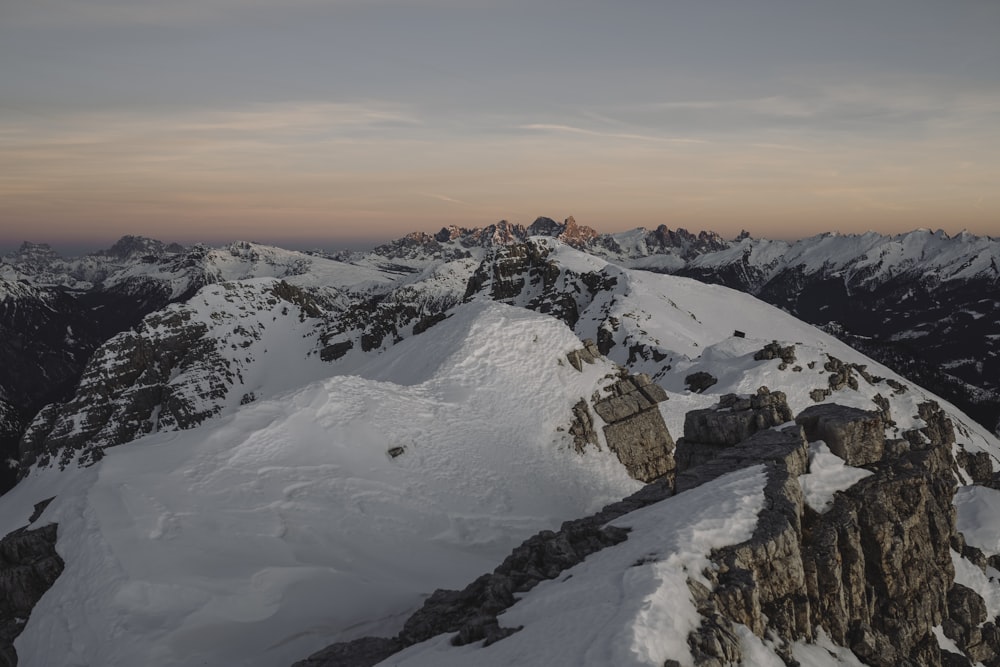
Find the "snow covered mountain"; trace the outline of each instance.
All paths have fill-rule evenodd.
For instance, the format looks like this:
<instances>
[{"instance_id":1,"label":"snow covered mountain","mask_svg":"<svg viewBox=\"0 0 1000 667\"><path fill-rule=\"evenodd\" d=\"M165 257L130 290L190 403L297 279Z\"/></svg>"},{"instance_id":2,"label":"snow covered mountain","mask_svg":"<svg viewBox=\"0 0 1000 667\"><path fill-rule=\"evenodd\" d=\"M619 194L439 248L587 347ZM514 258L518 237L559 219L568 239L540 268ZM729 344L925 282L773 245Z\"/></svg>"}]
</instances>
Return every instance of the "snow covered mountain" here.
<instances>
[{"instance_id":1,"label":"snow covered mountain","mask_svg":"<svg viewBox=\"0 0 1000 667\"><path fill-rule=\"evenodd\" d=\"M676 255L684 267L731 247L715 236L657 232L660 251L639 255L638 233L603 238L579 226L540 219L527 230L503 223L486 230L445 230L435 236L416 234L368 253L326 257L242 243L218 250L153 251L110 270L85 291L40 259L5 288L74 297L136 284L155 285L166 303L109 338L91 355L72 394L30 417L19 443L19 482L0 502L0 657L25 665L370 664L747 664L998 664L1000 660L1000 527L995 518L1000 441L959 409L833 337L746 293L628 266Z\"/></svg>"}]
</instances>

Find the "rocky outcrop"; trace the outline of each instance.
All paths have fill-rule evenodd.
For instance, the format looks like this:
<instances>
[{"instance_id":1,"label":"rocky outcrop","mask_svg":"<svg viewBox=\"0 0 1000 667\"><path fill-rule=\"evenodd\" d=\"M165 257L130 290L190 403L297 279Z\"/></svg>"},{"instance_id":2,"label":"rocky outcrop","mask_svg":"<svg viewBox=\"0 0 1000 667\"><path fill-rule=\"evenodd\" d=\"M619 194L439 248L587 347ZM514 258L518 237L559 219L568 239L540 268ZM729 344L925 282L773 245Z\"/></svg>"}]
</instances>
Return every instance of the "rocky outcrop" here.
<instances>
[{"instance_id":1,"label":"rocky outcrop","mask_svg":"<svg viewBox=\"0 0 1000 667\"><path fill-rule=\"evenodd\" d=\"M666 477L591 517L565 523L558 532L545 531L526 541L503 564L462 591L436 591L395 638L361 640L331 647L300 663L299 667L368 666L407 646L442 633L451 633L454 646L482 640L484 647L519 631L500 626L496 615L541 580L554 578L589 554L627 539L626 530L605 526L614 518L748 466L763 466L766 472L765 502L751 539L712 551L706 586L690 578L687 585L703 622L687 639L697 666L716 667L741 663L746 659L736 623L769 642L788 664L792 664L791 643L816 640L820 629L835 643L851 650L868 665L971 666L974 660L990 667L1000 664L1000 634L978 593L955 582L950 550L955 547L985 567L986 558L967 546L955 529L950 424L935 403L920 406L926 425L907 447L878 445L884 434L870 427L872 415L863 411L833 411L824 428L813 417L779 428L764 428L718 452L716 457L677 473L673 486ZM850 452L894 452L865 465L874 474L835 494L833 504L821 512L807 504L798 479L810 469L806 427L834 429L865 440ZM941 649L934 630L939 626L962 652L961 656Z\"/></svg>"},{"instance_id":2,"label":"rocky outcrop","mask_svg":"<svg viewBox=\"0 0 1000 667\"><path fill-rule=\"evenodd\" d=\"M833 404L824 404L807 407L794 420L803 427L809 441L822 440L830 447L831 451L843 459L848 465L859 466L877 462L882 459L884 447L884 433L885 425L879 412L867 412L859 409Z\"/></svg>"},{"instance_id":3,"label":"rocky outcrop","mask_svg":"<svg viewBox=\"0 0 1000 667\"><path fill-rule=\"evenodd\" d=\"M712 557L717 566L706 572L715 586L709 591L692 587L706 622L689 640L701 665L724 665L740 654L731 623L746 624L756 635L787 643L812 639L821 627L835 643L849 648L867 664L874 666L968 664L970 659L993 664L997 654L996 629L980 612L983 604L975 592L955 585L950 550L958 538L955 528L951 447L942 418L947 419L935 404L923 404L928 423L919 446L895 456L870 461L872 453L885 451L882 433L872 429L872 413L838 411L829 428L863 441L847 451L861 454L875 474L836 494L832 508L821 514L804 504L796 476L803 471L800 460L774 460L766 492L768 502L751 540L718 550ZM757 438L787 438L786 450L804 452L805 439L794 431L815 426L818 421L807 417L799 428L762 432L703 466L678 475L677 491L689 487L691 478L709 478L727 469ZM940 649L932 628L940 624L966 655L948 655Z\"/></svg>"},{"instance_id":4,"label":"rocky outcrop","mask_svg":"<svg viewBox=\"0 0 1000 667\"><path fill-rule=\"evenodd\" d=\"M321 314L329 306L316 295L282 281L270 283L226 283L206 288L220 305L212 306L205 292L196 304L177 304L147 316L135 329L118 334L99 348L87 363L74 396L63 404L51 404L40 411L21 437L19 475L24 475L34 465L69 465L73 460L86 465L100 459L105 448L126 443L151 432L188 429L221 412L228 404L238 405L241 396L247 396L243 374L254 361L251 349L262 340L266 327L283 319L301 322ZM329 354L329 348L323 348L319 355Z\"/></svg>"},{"instance_id":5,"label":"rocky outcrop","mask_svg":"<svg viewBox=\"0 0 1000 667\"><path fill-rule=\"evenodd\" d=\"M14 667L18 662L13 642L23 629L34 607L63 571L64 563L55 549L57 530L57 524L50 524L36 529L21 528L0 539L0 667Z\"/></svg>"},{"instance_id":6,"label":"rocky outcrop","mask_svg":"<svg viewBox=\"0 0 1000 667\"><path fill-rule=\"evenodd\" d=\"M19 452L18 444L23 431L22 421L16 407L7 401L0 399L0 462L17 461ZM16 472L11 466L0 463L0 496L16 483Z\"/></svg>"},{"instance_id":7,"label":"rocky outcrop","mask_svg":"<svg viewBox=\"0 0 1000 667\"><path fill-rule=\"evenodd\" d=\"M572 328L577 324L581 313L592 303L596 295L613 289L619 280L615 269L579 273L566 268L551 258L552 250L551 241L536 238L525 242L494 248L469 279L465 295L466 300L477 294L487 294L495 300L523 307L561 319Z\"/></svg>"},{"instance_id":8,"label":"rocky outcrop","mask_svg":"<svg viewBox=\"0 0 1000 667\"><path fill-rule=\"evenodd\" d=\"M649 482L674 472L675 466L673 453L675 445L657 406L659 402L667 400L667 394L645 374L627 376L610 387L610 396L594 403L594 410L606 423L604 434L610 450L614 451L631 476L641 481Z\"/></svg>"},{"instance_id":9,"label":"rocky outcrop","mask_svg":"<svg viewBox=\"0 0 1000 667\"><path fill-rule=\"evenodd\" d=\"M777 341L773 341L754 354L754 360L765 360L780 359L782 363L778 366L780 370L785 370L789 364L793 364L796 360L794 345L782 346Z\"/></svg>"},{"instance_id":10,"label":"rocky outcrop","mask_svg":"<svg viewBox=\"0 0 1000 667\"><path fill-rule=\"evenodd\" d=\"M576 451L583 453L588 445L599 447L600 440L595 429L595 423L590 411L590 406L605 423L603 434L609 449L614 452L632 477L641 481L649 482L674 472L674 442L657 407L660 402L668 400L668 394L645 374L631 375L621 367L620 378L608 387L604 396L594 395L589 403L582 398L573 408L573 420L568 431L573 437ZM583 364L593 364L600 354L593 340L586 339L583 348L567 353L567 359L575 369L582 372Z\"/></svg>"},{"instance_id":11,"label":"rocky outcrop","mask_svg":"<svg viewBox=\"0 0 1000 667\"><path fill-rule=\"evenodd\" d=\"M597 346L592 339L585 339L583 342L583 347L579 349L570 351L567 355L567 359L573 368L582 372L584 364L593 364L596 360L602 356Z\"/></svg>"},{"instance_id":12,"label":"rocky outcrop","mask_svg":"<svg viewBox=\"0 0 1000 667\"><path fill-rule=\"evenodd\" d=\"M722 451L745 440L758 431L789 422L793 418L783 392L771 392L765 387L761 387L756 395L742 396L734 394L723 395L715 407L688 412L685 417L684 436L677 442L676 453L678 472L702 463L715 457Z\"/></svg>"}]
</instances>

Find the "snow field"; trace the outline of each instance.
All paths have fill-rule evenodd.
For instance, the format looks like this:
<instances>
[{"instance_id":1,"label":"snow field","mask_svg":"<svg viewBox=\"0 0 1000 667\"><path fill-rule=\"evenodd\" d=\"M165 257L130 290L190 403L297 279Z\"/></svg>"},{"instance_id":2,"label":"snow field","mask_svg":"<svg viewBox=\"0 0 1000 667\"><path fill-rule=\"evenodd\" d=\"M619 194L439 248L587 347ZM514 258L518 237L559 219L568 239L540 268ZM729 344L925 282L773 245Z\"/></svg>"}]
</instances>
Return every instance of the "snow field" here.
<instances>
[{"instance_id":1,"label":"snow field","mask_svg":"<svg viewBox=\"0 0 1000 667\"><path fill-rule=\"evenodd\" d=\"M605 361L576 372L563 357L580 344L566 327L554 319L494 303L478 303L458 308L452 318L433 329L432 345L404 342L382 355L370 373L383 379L339 375L267 401L260 401L189 431L155 434L110 450L96 467L62 473L68 483L39 522L59 522L59 550L68 568L36 608L16 647L26 664L43 665L57 655L64 665L288 664L332 642L367 634L393 634L425 594L438 587L460 587L500 561L524 538L617 500L640 487L607 450L577 456L566 433L574 402L602 387L612 369ZM405 448L396 459L387 453L392 446Z\"/></svg>"},{"instance_id":2,"label":"snow field","mask_svg":"<svg viewBox=\"0 0 1000 667\"><path fill-rule=\"evenodd\" d=\"M56 520L66 571L41 601L16 645L24 665L287 665L330 643L365 635L392 635L427 593L438 587L458 588L495 567L524 537L597 509L639 488L606 447L577 455L566 432L574 403L606 387L615 368L604 360L576 372L564 358L610 314L620 320L613 360L626 363L630 343L641 343L668 355L663 362L637 360L631 370L651 373L671 397L659 407L674 438L681 437L685 412L714 404L723 393L753 393L762 385L785 392L794 414L813 403L809 391L827 386L826 354L866 365L875 376L901 378L823 333L747 295L681 278L631 272L553 242L554 259L576 272L603 270L619 279L614 291L598 293L573 332L553 318L482 299L457 307L448 319L379 353L355 350L332 365L318 362L313 324L263 309L251 315L213 319L210 313L227 310L225 285L205 289L189 303L217 335L240 325L258 332L243 348L234 332L225 353L243 374L244 388L229 395L223 415L189 431L155 434L110 450L100 463L88 469L37 470L3 498L0 526L10 530L24 524L35 502L58 495L36 525ZM763 472L745 470L617 521L634 529L629 541L595 555L558 580L542 583L500 620L526 629L487 649L454 648L438 637L404 654L412 664L520 664L550 655L550 664L661 664L666 657L685 657L687 632L698 622L686 590L686 578L701 576L709 549L749 538L762 498ZM836 392L825 400L871 410L876 393L888 398L898 430L920 426L916 405L932 397L951 413L961 445L1000 454L996 440L949 405L913 386L903 395L859 378L859 387ZM818 508L859 474L816 446L804 484L811 505ZM463 260L438 267L428 264L399 282L445 299L459 293L476 262ZM1000 539L989 488L960 491L958 520L968 519L971 545ZM375 285L366 270L350 275L312 263L288 282L351 289L388 289L389 279ZM753 353L772 340L795 344L800 372L779 369L779 360L755 361ZM823 642L793 647L803 665L855 664ZM686 391L683 377L702 369L720 379L702 395ZM257 299L273 277L234 282L233 289ZM745 650L764 664L774 652L765 642L747 636ZM253 270L234 254L227 276ZM264 263L299 271L298 258ZM258 401L237 406L241 391L254 391ZM966 582L983 583L957 564ZM731 337L734 328L748 332L745 339Z\"/></svg>"}]
</instances>

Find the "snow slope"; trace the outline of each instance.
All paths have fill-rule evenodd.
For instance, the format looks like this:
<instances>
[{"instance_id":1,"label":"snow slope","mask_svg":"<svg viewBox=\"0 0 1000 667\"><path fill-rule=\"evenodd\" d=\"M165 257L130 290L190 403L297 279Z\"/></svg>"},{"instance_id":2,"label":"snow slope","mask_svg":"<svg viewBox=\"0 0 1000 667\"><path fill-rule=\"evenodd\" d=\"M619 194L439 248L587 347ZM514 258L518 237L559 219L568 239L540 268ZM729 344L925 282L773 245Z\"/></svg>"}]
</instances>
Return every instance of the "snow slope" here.
<instances>
[{"instance_id":1,"label":"snow slope","mask_svg":"<svg viewBox=\"0 0 1000 667\"><path fill-rule=\"evenodd\" d=\"M554 580L542 582L499 618L505 627L525 626L521 631L484 649L477 643L458 648L452 647L449 635L441 635L393 656L381 664L402 667L545 665L552 667L622 667L661 666L670 657L688 665L692 660L686 637L701 624L687 585L688 578L708 583L700 573L708 566L710 549L750 539L765 501L763 489L767 477L761 465L721 477L705 485L622 517L611 524L631 528L630 538L620 545L602 550Z\"/></svg>"},{"instance_id":2,"label":"snow slope","mask_svg":"<svg viewBox=\"0 0 1000 667\"><path fill-rule=\"evenodd\" d=\"M598 389L612 368L602 363L579 373L563 361L564 354L580 345L570 331L553 319L490 302L466 305L434 330L433 346L414 338L386 353L372 374L395 381L336 376L188 431L152 435L108 452L95 467L64 472L40 469L3 498L4 533L24 522L31 504L59 492L39 522L59 522L59 550L68 567L34 611L16 646L24 664L98 665L285 665L331 642L374 632L391 632L432 587L459 585L497 562L524 537L624 496L639 486L607 451L578 457L564 432L574 402ZM399 446L405 451L394 459L387 450Z\"/></svg>"},{"instance_id":3,"label":"snow slope","mask_svg":"<svg viewBox=\"0 0 1000 667\"><path fill-rule=\"evenodd\" d=\"M551 241L552 259L564 274L596 272L617 278L612 288L595 293L572 331L559 320L477 296L423 334L405 336L396 344L368 352L356 351L329 365L302 362L303 342L286 347L296 352L295 363L279 355L282 334L256 345L244 373L268 388L258 400L187 431L156 433L112 449L91 468L38 469L0 500L0 535L23 525L36 502L57 495L35 525L56 521L66 570L40 602L15 645L25 665L287 665L332 642L368 635L392 635L432 589L461 586L495 566L522 538L599 508L639 488L607 449L577 454L567 433L573 404L605 388L616 368L605 360L574 371L564 356L613 318L618 322L611 358L627 365L630 346L640 344L664 356L634 357L630 368L654 375L670 397L659 406L672 434L680 436L686 411L714 404L723 393L756 391L762 385L785 392L794 413L814 403L812 391L827 387L831 358L864 365L871 376L822 399L874 410L877 395L887 400L898 432L919 425L916 406L932 396L916 387L894 389L903 379L827 335L745 294L672 276L634 272ZM509 613L539 634L568 631L582 618L609 623L591 631L594 653L576 646L563 664L609 664L640 650L641 664L662 664L690 625L689 598L672 593L683 576L697 576L709 548L738 541L753 528L762 483L751 470L618 521L635 527L635 539L583 563L579 579L541 585ZM444 270L425 266L407 282L453 296L472 267L463 259ZM958 447L1000 455L997 440L946 404L957 426ZM617 605L585 607L580 616L553 614L553 601L565 597L570 607L592 601L594 580L607 592L629 593ZM781 368L780 360L756 360L753 355L773 339L795 346L795 368ZM620 578L621 564L654 547L668 558ZM702 369L719 380L702 395L689 392L683 378ZM440 639L406 654L419 665L438 658ZM825 490L844 482L835 462L826 461ZM514 652L528 629L494 646ZM224 298L225 286L202 291L203 298ZM649 628L662 622L674 630L654 637ZM235 283L251 291L270 280Z\"/></svg>"}]
</instances>

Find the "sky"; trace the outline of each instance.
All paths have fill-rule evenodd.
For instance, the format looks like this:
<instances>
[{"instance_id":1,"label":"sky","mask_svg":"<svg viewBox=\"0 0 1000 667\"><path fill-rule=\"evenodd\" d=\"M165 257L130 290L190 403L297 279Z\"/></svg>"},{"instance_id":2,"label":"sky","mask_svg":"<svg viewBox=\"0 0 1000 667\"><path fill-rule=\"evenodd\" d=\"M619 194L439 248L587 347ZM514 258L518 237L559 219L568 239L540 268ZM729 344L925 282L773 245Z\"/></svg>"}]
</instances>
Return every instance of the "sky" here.
<instances>
[{"instance_id":1,"label":"sky","mask_svg":"<svg viewBox=\"0 0 1000 667\"><path fill-rule=\"evenodd\" d=\"M435 231L446 225L483 226L503 219L527 225L538 216L568 217L605 232L657 226L791 239L826 231L898 233L920 227L1000 236L1000 4L995 0L617 0L2 0L0 9L0 250L27 240L80 247L104 247L128 232L182 242L248 240L330 248L370 245L416 230Z\"/></svg>"}]
</instances>

